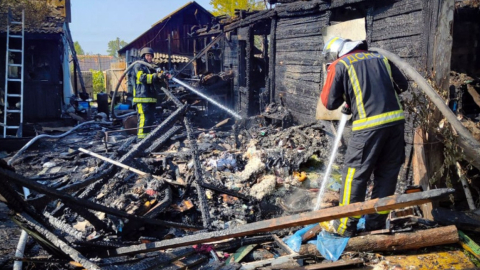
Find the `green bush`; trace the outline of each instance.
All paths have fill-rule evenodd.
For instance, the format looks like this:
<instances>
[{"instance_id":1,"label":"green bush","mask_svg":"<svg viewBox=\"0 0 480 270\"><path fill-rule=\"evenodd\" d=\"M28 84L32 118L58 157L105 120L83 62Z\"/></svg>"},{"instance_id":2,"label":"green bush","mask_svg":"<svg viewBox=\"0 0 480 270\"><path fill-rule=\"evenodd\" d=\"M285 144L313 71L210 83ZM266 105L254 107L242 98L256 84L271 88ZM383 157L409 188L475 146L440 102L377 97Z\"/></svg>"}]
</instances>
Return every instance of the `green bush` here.
<instances>
[{"instance_id":1,"label":"green bush","mask_svg":"<svg viewBox=\"0 0 480 270\"><path fill-rule=\"evenodd\" d=\"M93 94L93 96L92 98L96 100L96 96L98 93L105 92L105 86L104 75L102 71L98 71L90 69L90 70L92 73Z\"/></svg>"}]
</instances>

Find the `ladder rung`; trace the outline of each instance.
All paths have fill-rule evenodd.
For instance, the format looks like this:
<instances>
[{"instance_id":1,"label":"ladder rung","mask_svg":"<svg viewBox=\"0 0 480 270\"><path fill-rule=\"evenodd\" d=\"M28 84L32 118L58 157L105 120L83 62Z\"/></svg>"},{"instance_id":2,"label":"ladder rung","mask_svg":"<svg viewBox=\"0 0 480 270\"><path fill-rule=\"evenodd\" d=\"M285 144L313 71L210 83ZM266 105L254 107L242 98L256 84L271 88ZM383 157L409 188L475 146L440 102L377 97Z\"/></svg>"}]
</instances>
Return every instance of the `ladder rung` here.
<instances>
[{"instance_id":1,"label":"ladder rung","mask_svg":"<svg viewBox=\"0 0 480 270\"><path fill-rule=\"evenodd\" d=\"M21 22L13 21L9 22L12 24L20 25L23 23Z\"/></svg>"},{"instance_id":2,"label":"ladder rung","mask_svg":"<svg viewBox=\"0 0 480 270\"><path fill-rule=\"evenodd\" d=\"M22 35L9 35L10 38L22 38Z\"/></svg>"},{"instance_id":3,"label":"ladder rung","mask_svg":"<svg viewBox=\"0 0 480 270\"><path fill-rule=\"evenodd\" d=\"M7 94L7 97L20 97L23 95L19 94Z\"/></svg>"},{"instance_id":4,"label":"ladder rung","mask_svg":"<svg viewBox=\"0 0 480 270\"><path fill-rule=\"evenodd\" d=\"M9 113L21 113L21 110L11 110L7 109L6 112Z\"/></svg>"},{"instance_id":5,"label":"ladder rung","mask_svg":"<svg viewBox=\"0 0 480 270\"><path fill-rule=\"evenodd\" d=\"M18 126L3 126L6 127L8 129L17 129L20 127Z\"/></svg>"},{"instance_id":6,"label":"ladder rung","mask_svg":"<svg viewBox=\"0 0 480 270\"><path fill-rule=\"evenodd\" d=\"M8 66L17 67L22 67L22 64L10 64L9 62Z\"/></svg>"},{"instance_id":7,"label":"ladder rung","mask_svg":"<svg viewBox=\"0 0 480 270\"><path fill-rule=\"evenodd\" d=\"M9 78L6 80L16 82L20 82L23 80L19 79L15 79Z\"/></svg>"},{"instance_id":8,"label":"ladder rung","mask_svg":"<svg viewBox=\"0 0 480 270\"><path fill-rule=\"evenodd\" d=\"M8 51L13 52L17 52L21 53L23 51L19 49L8 49Z\"/></svg>"}]
</instances>

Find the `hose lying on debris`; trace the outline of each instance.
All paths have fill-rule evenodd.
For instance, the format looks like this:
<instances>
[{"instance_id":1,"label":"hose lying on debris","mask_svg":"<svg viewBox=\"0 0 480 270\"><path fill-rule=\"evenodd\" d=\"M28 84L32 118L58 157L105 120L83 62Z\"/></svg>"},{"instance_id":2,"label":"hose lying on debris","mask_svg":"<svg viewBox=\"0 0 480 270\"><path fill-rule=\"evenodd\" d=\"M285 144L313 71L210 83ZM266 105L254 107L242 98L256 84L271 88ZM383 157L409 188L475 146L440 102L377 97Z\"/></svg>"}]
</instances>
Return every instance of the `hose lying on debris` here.
<instances>
[{"instance_id":1,"label":"hose lying on debris","mask_svg":"<svg viewBox=\"0 0 480 270\"><path fill-rule=\"evenodd\" d=\"M154 68L152 65L146 62L141 60L137 60L128 66L124 72L119 79L115 88L113 95L112 94L113 99L115 99L117 92L120 86L122 81L125 77L126 75L129 71L135 64L140 63L152 69ZM111 111L111 117L114 119L121 119L126 117L132 115L136 114L136 112L129 113L121 116L117 116L115 113L114 108L114 103L112 99L110 111Z\"/></svg>"},{"instance_id":2,"label":"hose lying on debris","mask_svg":"<svg viewBox=\"0 0 480 270\"><path fill-rule=\"evenodd\" d=\"M396 55L383 49L373 47L369 49L372 51L376 51L388 58L388 59L400 69L411 79L416 82L420 89L428 96L459 135L459 139L457 141L459 145L463 150L467 161L480 170L480 148L480 144L462 124L448 106L446 105L444 100L415 69L406 62Z\"/></svg>"},{"instance_id":3,"label":"hose lying on debris","mask_svg":"<svg viewBox=\"0 0 480 270\"><path fill-rule=\"evenodd\" d=\"M91 121L85 122L76 126L70 130L62 134L58 135L52 135L44 134L36 136L25 145L6 163L9 165L11 165L13 161L35 142L40 139L43 138L61 138L68 135L79 128L86 125L93 124L112 124L112 122L100 122L93 120Z\"/></svg>"}]
</instances>

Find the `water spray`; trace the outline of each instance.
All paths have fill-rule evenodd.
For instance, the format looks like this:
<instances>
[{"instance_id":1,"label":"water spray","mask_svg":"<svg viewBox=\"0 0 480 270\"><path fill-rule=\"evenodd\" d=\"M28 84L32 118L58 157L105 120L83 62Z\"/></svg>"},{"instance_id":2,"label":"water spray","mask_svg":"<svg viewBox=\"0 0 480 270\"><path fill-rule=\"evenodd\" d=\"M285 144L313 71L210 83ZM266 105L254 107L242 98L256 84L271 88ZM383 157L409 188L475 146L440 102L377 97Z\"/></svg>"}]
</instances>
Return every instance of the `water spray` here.
<instances>
[{"instance_id":1,"label":"water spray","mask_svg":"<svg viewBox=\"0 0 480 270\"><path fill-rule=\"evenodd\" d=\"M328 165L318 194L316 204L314 210L319 210L322 200L323 195L325 191L331 172L332 167L337 153L339 143L341 139L343 132L345 126L348 118L351 114L351 110L346 103L342 110L342 116L338 126L337 135L335 139Z\"/></svg>"},{"instance_id":2,"label":"water spray","mask_svg":"<svg viewBox=\"0 0 480 270\"><path fill-rule=\"evenodd\" d=\"M185 87L196 94L207 100L214 105L221 109L225 111L237 119L240 120L243 118L232 110L228 108L216 101L210 97L209 97L200 91L189 85L183 82L176 78L172 78L173 81Z\"/></svg>"}]
</instances>

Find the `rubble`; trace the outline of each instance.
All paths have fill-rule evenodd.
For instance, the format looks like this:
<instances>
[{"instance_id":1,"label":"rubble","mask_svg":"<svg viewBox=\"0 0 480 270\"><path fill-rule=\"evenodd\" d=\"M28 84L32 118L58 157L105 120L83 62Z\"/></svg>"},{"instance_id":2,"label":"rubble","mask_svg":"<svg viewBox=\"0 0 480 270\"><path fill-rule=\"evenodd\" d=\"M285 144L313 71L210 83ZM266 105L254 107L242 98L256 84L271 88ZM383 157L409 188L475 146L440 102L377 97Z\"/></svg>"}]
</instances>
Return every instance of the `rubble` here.
<instances>
[{"instance_id":1,"label":"rubble","mask_svg":"<svg viewBox=\"0 0 480 270\"><path fill-rule=\"evenodd\" d=\"M332 122L312 121L304 111L312 114L312 97L321 84L319 50L310 48L320 45L319 25L358 12L354 7L342 16L330 10L320 16L311 14L329 9L331 4L320 0L302 3L291 0L282 0L279 8L257 12L237 11L238 17L223 19L233 24L226 26L237 33L234 40L228 31L215 37L209 31L224 31L217 25L192 31L191 35L208 34L210 43L192 57L155 53L155 63L187 63L180 69L171 69L180 76L187 76L184 71L190 64L220 59L208 50L218 48L217 40L227 44L241 38L244 54L239 50L220 53L245 59L240 85L237 69L196 75L188 79L193 85L162 88L156 114L157 122L149 136L138 142L135 137L135 117L122 118L116 114L112 103L112 122L105 122L110 115L92 112L84 118L70 111L71 118L83 123L61 135L38 136L20 152L1 152L0 167L0 239L7 246L1 250L0 268L9 268L15 258L12 238L1 233L12 233L14 225L29 233L31 239L22 260L37 268L53 269L321 269L370 266L375 269L402 269L402 260L419 261L433 269L440 262L452 267L460 265L466 268L475 266L458 248L463 248L475 257L480 258L478 245L479 211L472 208L479 203L469 190L469 212L460 205L438 201L462 190L442 183L434 189L426 172L426 159L421 150L427 142L414 140L406 147L415 148L406 158L416 163L403 167L396 195L342 206L338 206L343 158L347 138L343 138L320 210L313 211L334 136L338 135ZM311 242L322 230L317 223L347 216L357 216L391 210L385 229L371 232L361 232L349 240L338 261L331 261L319 253L317 245ZM447 102L455 116L478 142L478 131L479 81L471 76L451 72L453 94ZM409 16L408 11L373 6L368 11L367 24L385 20L382 29L389 29L394 21L389 17ZM278 45L272 30L271 57L264 50L263 60L255 56L254 36L263 35L266 46L268 28L276 29L279 23ZM211 93L241 103L228 116L220 110L204 100ZM286 239L308 225L312 226L299 240L299 251L286 244ZM267 85L258 89L254 85L266 77L258 63L272 61L269 72L278 75L267 78ZM463 188L479 177L462 171L464 164L456 163ZM432 123L440 130L449 128L446 120ZM256 20L272 19L274 24L254 25ZM191 87L200 87L202 96L186 91ZM394 12L374 20L373 14L384 12ZM45 128L41 132L52 134L60 130ZM431 11L415 8L415 14L425 14ZM345 1L330 3L339 10ZM459 93L473 97L467 103ZM307 55L292 51L303 47ZM416 6L400 1L394 5ZM408 257L410 250L420 254ZM232 61L221 64L232 68ZM445 105L445 101L438 96L438 103Z\"/></svg>"}]
</instances>

